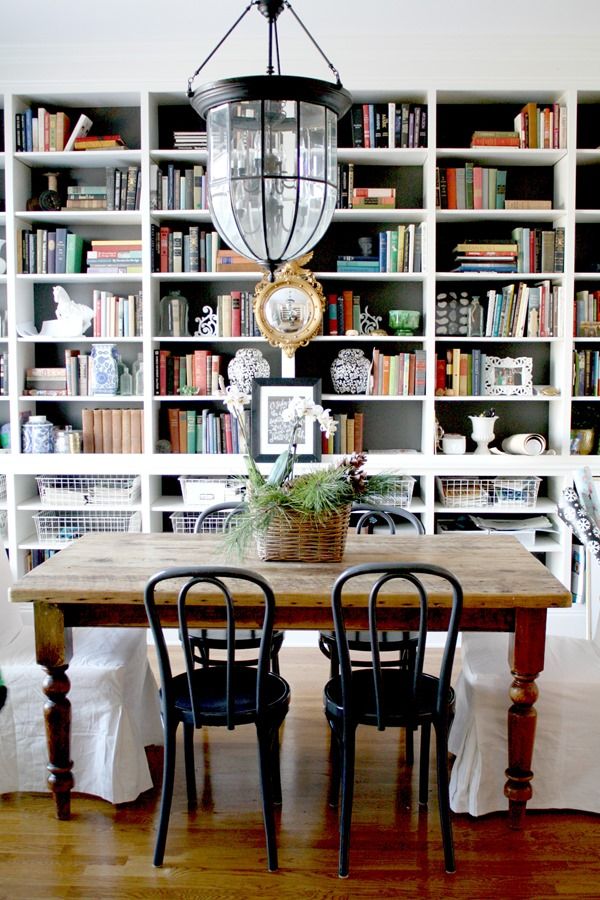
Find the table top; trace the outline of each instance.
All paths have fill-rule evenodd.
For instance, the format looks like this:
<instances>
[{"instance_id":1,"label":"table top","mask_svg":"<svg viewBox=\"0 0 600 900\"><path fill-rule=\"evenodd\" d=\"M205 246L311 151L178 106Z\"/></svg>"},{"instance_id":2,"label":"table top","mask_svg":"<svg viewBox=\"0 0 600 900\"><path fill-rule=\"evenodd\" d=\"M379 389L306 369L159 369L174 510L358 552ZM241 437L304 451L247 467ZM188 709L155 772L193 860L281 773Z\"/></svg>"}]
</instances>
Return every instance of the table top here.
<instances>
[{"instance_id":1,"label":"table top","mask_svg":"<svg viewBox=\"0 0 600 900\"><path fill-rule=\"evenodd\" d=\"M239 562L227 555L222 535L184 535L171 533L133 534L86 534L17 581L10 590L10 600L59 605L66 613L67 624L98 624L118 623L120 614L128 618L127 624L143 621L143 589L148 578L158 570L173 566L236 565L261 573L273 587L277 601L277 624L284 627L318 628L330 622L330 593L337 575L351 565L368 562L427 562L451 569L463 585L464 609L507 611L523 607L533 609L571 606L571 593L514 538L472 535L349 535L343 560L337 563L265 562L251 556ZM409 586L391 591L383 605L414 607L417 599ZM257 592L251 586L235 594L237 599L248 607L248 623L252 620L252 598ZM433 592L430 605L447 611L451 601L449 591ZM168 606L176 601L173 591L159 594L160 602ZM213 621L209 595L205 599L207 624ZM361 584L357 581L354 591L357 603ZM136 616L128 607L142 607ZM350 590L347 596L351 607L354 594ZM93 615L82 608L94 609Z\"/></svg>"}]
</instances>

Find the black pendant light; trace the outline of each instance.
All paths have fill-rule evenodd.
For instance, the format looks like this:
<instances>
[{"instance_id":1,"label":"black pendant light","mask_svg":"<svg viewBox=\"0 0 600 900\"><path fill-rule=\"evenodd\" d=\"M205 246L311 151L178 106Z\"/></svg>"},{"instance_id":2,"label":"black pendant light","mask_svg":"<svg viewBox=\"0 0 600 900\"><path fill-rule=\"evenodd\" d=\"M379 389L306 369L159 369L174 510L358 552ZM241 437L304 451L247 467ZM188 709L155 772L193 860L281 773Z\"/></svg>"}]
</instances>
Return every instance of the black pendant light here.
<instances>
[{"instance_id":1,"label":"black pendant light","mask_svg":"<svg viewBox=\"0 0 600 900\"><path fill-rule=\"evenodd\" d=\"M208 203L215 228L229 247L269 268L271 273L284 262L295 259L311 250L323 235L330 223L337 199L337 122L351 107L352 97L342 86L338 73L286 0L253 0L234 24L188 81L188 96L193 107L206 121L208 149ZM268 74L220 80L192 89L194 79L251 8L256 6L268 20ZM277 20L284 7L290 11L323 57L336 79L335 84L315 79L280 74ZM277 75L273 63L274 48L277 61Z\"/></svg>"}]
</instances>

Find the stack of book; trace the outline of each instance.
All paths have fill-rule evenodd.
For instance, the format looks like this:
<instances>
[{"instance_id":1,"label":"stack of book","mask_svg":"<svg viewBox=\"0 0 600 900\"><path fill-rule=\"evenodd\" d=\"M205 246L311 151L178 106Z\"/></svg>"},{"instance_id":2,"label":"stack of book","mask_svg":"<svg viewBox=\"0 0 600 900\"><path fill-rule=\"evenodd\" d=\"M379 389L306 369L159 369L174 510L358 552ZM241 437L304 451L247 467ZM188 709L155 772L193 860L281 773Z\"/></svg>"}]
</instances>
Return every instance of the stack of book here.
<instances>
[{"instance_id":1,"label":"stack of book","mask_svg":"<svg viewBox=\"0 0 600 900\"><path fill-rule=\"evenodd\" d=\"M123 274L140 273L142 269L142 241L134 239L108 239L104 240L91 240L91 250L86 253L87 267L85 271L89 274Z\"/></svg>"},{"instance_id":2,"label":"stack of book","mask_svg":"<svg viewBox=\"0 0 600 900\"><path fill-rule=\"evenodd\" d=\"M365 187L357 187L352 189L350 204L352 208L395 208L396 202L396 188L376 187L371 188Z\"/></svg>"},{"instance_id":3,"label":"stack of book","mask_svg":"<svg viewBox=\"0 0 600 900\"><path fill-rule=\"evenodd\" d=\"M457 265L453 271L460 272L517 272L518 244L513 240L492 240L470 241L461 242L454 247L455 259Z\"/></svg>"},{"instance_id":4,"label":"stack of book","mask_svg":"<svg viewBox=\"0 0 600 900\"><path fill-rule=\"evenodd\" d=\"M24 395L58 396L67 395L67 375L66 368L62 367L32 367L26 369Z\"/></svg>"},{"instance_id":5,"label":"stack of book","mask_svg":"<svg viewBox=\"0 0 600 900\"><path fill-rule=\"evenodd\" d=\"M194 150L203 150L207 149L207 133L204 131L173 131L173 145L174 149Z\"/></svg>"},{"instance_id":6,"label":"stack of book","mask_svg":"<svg viewBox=\"0 0 600 900\"><path fill-rule=\"evenodd\" d=\"M142 453L144 448L143 433L143 411L140 406L136 408L106 409L97 409L83 408L82 413L82 436L84 453Z\"/></svg>"},{"instance_id":7,"label":"stack of book","mask_svg":"<svg viewBox=\"0 0 600 900\"><path fill-rule=\"evenodd\" d=\"M471 144L471 148L482 147L510 147L519 148L520 144L520 140L518 131L489 131L477 130L472 133Z\"/></svg>"},{"instance_id":8,"label":"stack of book","mask_svg":"<svg viewBox=\"0 0 600 900\"><path fill-rule=\"evenodd\" d=\"M336 272L359 273L377 273L381 271L380 264L378 256L349 255L337 256Z\"/></svg>"},{"instance_id":9,"label":"stack of book","mask_svg":"<svg viewBox=\"0 0 600 900\"><path fill-rule=\"evenodd\" d=\"M218 250L216 256L216 272L260 272L262 270L258 263L233 250L223 248Z\"/></svg>"},{"instance_id":10,"label":"stack of book","mask_svg":"<svg viewBox=\"0 0 600 900\"><path fill-rule=\"evenodd\" d=\"M108 135L87 135L77 137L74 142L74 151L104 150L126 149L126 145L120 134L112 134Z\"/></svg>"},{"instance_id":11,"label":"stack of book","mask_svg":"<svg viewBox=\"0 0 600 900\"><path fill-rule=\"evenodd\" d=\"M479 166L467 161L463 167L437 167L436 172L436 207L443 209L505 209L505 201L507 170Z\"/></svg>"},{"instance_id":12,"label":"stack of book","mask_svg":"<svg viewBox=\"0 0 600 900\"><path fill-rule=\"evenodd\" d=\"M106 185L69 185L67 188L67 197L64 209L107 209L107 189Z\"/></svg>"}]
</instances>

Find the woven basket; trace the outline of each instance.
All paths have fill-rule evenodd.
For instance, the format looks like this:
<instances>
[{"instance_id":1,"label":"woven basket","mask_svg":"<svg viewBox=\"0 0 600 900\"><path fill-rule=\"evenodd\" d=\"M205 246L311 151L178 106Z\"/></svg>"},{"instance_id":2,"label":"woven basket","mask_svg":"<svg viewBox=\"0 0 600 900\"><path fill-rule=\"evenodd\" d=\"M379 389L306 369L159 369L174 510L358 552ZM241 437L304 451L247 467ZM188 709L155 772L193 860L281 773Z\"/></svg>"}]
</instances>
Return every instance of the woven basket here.
<instances>
[{"instance_id":1,"label":"woven basket","mask_svg":"<svg viewBox=\"0 0 600 900\"><path fill-rule=\"evenodd\" d=\"M351 504L335 512L324 522L318 523L289 511L275 515L266 531L257 535L256 541L258 557L263 560L322 562L334 562L342 559L345 547L351 510Z\"/></svg>"}]
</instances>

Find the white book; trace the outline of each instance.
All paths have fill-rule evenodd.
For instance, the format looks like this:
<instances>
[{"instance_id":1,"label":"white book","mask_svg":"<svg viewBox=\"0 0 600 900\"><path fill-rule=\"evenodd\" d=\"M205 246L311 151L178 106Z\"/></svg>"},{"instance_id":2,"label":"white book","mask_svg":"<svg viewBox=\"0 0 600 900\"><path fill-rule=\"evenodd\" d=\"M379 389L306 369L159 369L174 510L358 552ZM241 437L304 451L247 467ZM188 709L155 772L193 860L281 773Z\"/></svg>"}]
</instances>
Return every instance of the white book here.
<instances>
[{"instance_id":1,"label":"white book","mask_svg":"<svg viewBox=\"0 0 600 900\"><path fill-rule=\"evenodd\" d=\"M75 142L78 138L87 136L93 124L91 119L86 114L81 114L69 137L69 138L64 147L64 151L70 151L74 149Z\"/></svg>"}]
</instances>

